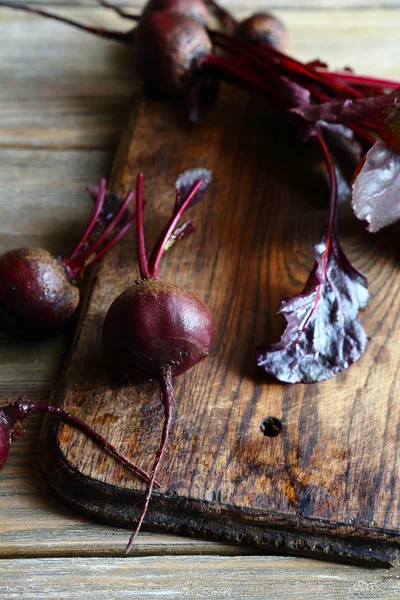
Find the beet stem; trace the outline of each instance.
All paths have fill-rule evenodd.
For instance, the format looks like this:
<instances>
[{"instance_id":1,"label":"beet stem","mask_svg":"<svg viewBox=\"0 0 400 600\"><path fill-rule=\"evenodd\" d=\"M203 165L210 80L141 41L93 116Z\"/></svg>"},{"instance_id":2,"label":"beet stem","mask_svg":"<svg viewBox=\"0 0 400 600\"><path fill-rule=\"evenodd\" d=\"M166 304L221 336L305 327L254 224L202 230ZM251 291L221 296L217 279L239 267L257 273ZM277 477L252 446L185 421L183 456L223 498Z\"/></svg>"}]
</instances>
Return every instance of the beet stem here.
<instances>
[{"instance_id":1,"label":"beet stem","mask_svg":"<svg viewBox=\"0 0 400 600\"><path fill-rule=\"evenodd\" d=\"M70 424L75 426L80 429L90 437L95 440L128 467L132 471L147 482L150 481L150 475L127 458L117 449L111 444L100 434L79 418L57 407L52 406L45 403L37 403L27 400L23 397L10 405L1 407L1 409L5 415L10 414L12 419L16 421L20 427L20 422L34 413L38 412L50 414L55 417L65 421ZM155 482L154 484L158 486L159 484Z\"/></svg>"},{"instance_id":2,"label":"beet stem","mask_svg":"<svg viewBox=\"0 0 400 600\"><path fill-rule=\"evenodd\" d=\"M317 127L316 138L322 151L328 170L330 182L330 204L327 229L326 231L327 245L325 260L327 263L329 252L329 247L331 242L333 230L335 225L337 213L337 185L335 165L320 127Z\"/></svg>"},{"instance_id":3,"label":"beet stem","mask_svg":"<svg viewBox=\"0 0 400 600\"><path fill-rule=\"evenodd\" d=\"M98 252L90 262L85 264L85 267L91 266L97 262L106 254L110 251L113 246L117 244L119 240L123 238L125 234L131 227L134 221L134 216L132 216L121 230L118 231L115 236L111 238L109 242Z\"/></svg>"},{"instance_id":4,"label":"beet stem","mask_svg":"<svg viewBox=\"0 0 400 600\"><path fill-rule=\"evenodd\" d=\"M118 15L124 18L136 21L136 22L140 20L141 16L142 15L135 15L127 13L122 9L121 8L110 3L104 0L97 0L100 5L104 7L114 11Z\"/></svg>"},{"instance_id":5,"label":"beet stem","mask_svg":"<svg viewBox=\"0 0 400 600\"><path fill-rule=\"evenodd\" d=\"M101 245L108 237L115 227L116 227L123 216L129 205L132 201L134 196L134 192L130 191L120 208L108 225L95 241L81 254L69 262L70 269L79 271L86 266L85 262ZM95 261L90 261L90 264Z\"/></svg>"},{"instance_id":6,"label":"beet stem","mask_svg":"<svg viewBox=\"0 0 400 600\"><path fill-rule=\"evenodd\" d=\"M100 178L98 193L94 208L89 221L85 230L82 236L73 250L69 256L63 259L69 263L78 253L92 232L93 229L100 214L103 207L106 194L106 181L104 178Z\"/></svg>"},{"instance_id":7,"label":"beet stem","mask_svg":"<svg viewBox=\"0 0 400 600\"><path fill-rule=\"evenodd\" d=\"M129 40L129 32L127 33L120 32L109 30L99 27L93 27L79 23L66 17L64 17L54 14L22 4L15 4L1 0L0 2L0 6L22 11L52 19L95 35L101 37L118 41L127 44Z\"/></svg>"},{"instance_id":8,"label":"beet stem","mask_svg":"<svg viewBox=\"0 0 400 600\"><path fill-rule=\"evenodd\" d=\"M177 224L183 214L190 205L197 192L200 188L203 182L202 180L198 180L192 187L183 203L179 207L177 210L175 207L169 220L154 248L149 263L149 269L151 276L155 278L158 277L159 265L162 258L165 252L165 247L169 238L174 231Z\"/></svg>"},{"instance_id":9,"label":"beet stem","mask_svg":"<svg viewBox=\"0 0 400 600\"><path fill-rule=\"evenodd\" d=\"M171 379L171 374L167 373L159 378L160 387L165 416L162 437L160 444L153 466L147 488L144 503L138 519L136 527L131 536L124 554L128 554L138 534L146 514L152 493L154 484L154 480L163 456L168 440L172 419L173 389Z\"/></svg>"},{"instance_id":10,"label":"beet stem","mask_svg":"<svg viewBox=\"0 0 400 600\"><path fill-rule=\"evenodd\" d=\"M144 178L143 174L138 174L136 185L136 231L137 247L138 261L140 273L142 279L149 279L151 276L149 269L146 253L143 218L143 184Z\"/></svg>"},{"instance_id":11,"label":"beet stem","mask_svg":"<svg viewBox=\"0 0 400 600\"><path fill-rule=\"evenodd\" d=\"M356 74L348 72L341 72L331 71L324 69L320 68L316 68L317 71L333 79L337 79L341 80L348 81L357 85L370 88L376 88L380 89L385 88L395 89L399 87L400 84L399 81L388 80Z\"/></svg>"}]
</instances>

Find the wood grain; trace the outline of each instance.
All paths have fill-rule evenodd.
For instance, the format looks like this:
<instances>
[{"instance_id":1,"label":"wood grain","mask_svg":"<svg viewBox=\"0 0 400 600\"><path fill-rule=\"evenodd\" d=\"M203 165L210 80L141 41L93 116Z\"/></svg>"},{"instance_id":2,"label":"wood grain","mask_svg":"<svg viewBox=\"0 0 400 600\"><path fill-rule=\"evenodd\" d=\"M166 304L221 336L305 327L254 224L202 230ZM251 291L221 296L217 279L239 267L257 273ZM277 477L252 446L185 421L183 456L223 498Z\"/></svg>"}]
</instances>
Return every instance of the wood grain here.
<instances>
[{"instance_id":1,"label":"wood grain","mask_svg":"<svg viewBox=\"0 0 400 600\"><path fill-rule=\"evenodd\" d=\"M264 106L227 90L215 111L197 127L183 126L169 105L149 100L142 105L130 144L123 143L114 171L113 186L124 194L133 184L136 171L146 172L145 196L147 200L146 232L153 242L167 213L172 194L167 192L177 174L187 166L204 166L214 171L214 183L205 204L196 211L197 234L166 257L161 276L194 290L209 306L216 321L216 340L211 357L176 382L176 415L168 450L160 476L162 494L155 494L147 524L168 529L306 553L344 554L395 561L399 555L400 508L399 503L400 476L398 446L400 414L398 399L400 390L396 376L400 358L396 330L399 314L395 300L400 283L395 257L398 250L397 227L371 239L347 210L342 216L342 237L352 259L370 278L372 300L363 320L371 340L367 353L351 370L317 386L285 386L264 381L254 366L254 347L261 342L277 340L283 326L276 312L280 299L300 291L312 264L312 246L324 228L326 191L318 177L319 160L312 152L288 140L266 119ZM111 383L101 356L101 333L103 317L112 300L132 282L137 274L132 243L128 238L102 264L94 279L55 401L97 427L128 455L149 470L160 433L161 407L154 388L140 389ZM49 428L52 461L43 458L44 468L57 492L69 501L105 519L132 525L139 508L133 507L144 487L98 452L82 436L64 427L55 439ZM283 420L281 436L269 440L261 435L258 425L267 414Z\"/></svg>"},{"instance_id":2,"label":"wood grain","mask_svg":"<svg viewBox=\"0 0 400 600\"><path fill-rule=\"evenodd\" d=\"M354 567L291 558L271 557L163 557L128 559L107 559L97 558L26 560L4 560L0 562L0 594L6 600L20 599L35 600L42 597L48 600L77 600L83 597L87 600L147 600L154 597L163 599L176 598L183 600L241 600L245 598L264 600L288 600L296 598L314 598L320 600L395 600L399 598L400 588L398 574L394 572L370 571Z\"/></svg>"}]
</instances>

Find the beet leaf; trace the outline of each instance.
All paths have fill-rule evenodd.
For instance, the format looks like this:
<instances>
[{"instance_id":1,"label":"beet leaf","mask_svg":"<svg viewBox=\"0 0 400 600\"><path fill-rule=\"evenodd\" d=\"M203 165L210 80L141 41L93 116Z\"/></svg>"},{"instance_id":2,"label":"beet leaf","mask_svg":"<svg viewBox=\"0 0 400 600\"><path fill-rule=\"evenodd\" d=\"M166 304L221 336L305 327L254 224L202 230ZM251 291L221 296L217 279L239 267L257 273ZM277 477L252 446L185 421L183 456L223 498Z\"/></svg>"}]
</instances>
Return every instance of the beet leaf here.
<instances>
[{"instance_id":1,"label":"beet leaf","mask_svg":"<svg viewBox=\"0 0 400 600\"><path fill-rule=\"evenodd\" d=\"M357 217L368 222L368 230L373 233L400 219L400 155L393 153L383 141L377 141L369 151L353 185L353 208Z\"/></svg>"},{"instance_id":2,"label":"beet leaf","mask_svg":"<svg viewBox=\"0 0 400 600\"><path fill-rule=\"evenodd\" d=\"M363 355L367 342L367 337L358 317L358 311L366 306L368 299L367 281L365 277L353 267L345 255L338 241L336 229L337 206L338 202L336 171L333 159L319 126L316 135L328 167L331 185L330 213L327 228L321 240L314 248L316 262L303 291L298 295L281 303L279 313L284 315L287 325L280 341L267 347L257 348L257 363L265 372L281 381L291 383L310 383L328 379L339 372L345 370Z\"/></svg>"},{"instance_id":3,"label":"beet leaf","mask_svg":"<svg viewBox=\"0 0 400 600\"><path fill-rule=\"evenodd\" d=\"M197 181L202 181L201 186L186 209L193 206L203 199L211 182L212 174L210 170L202 168L196 168L183 171L178 177L175 184L177 194L176 207L181 207L186 198Z\"/></svg>"}]
</instances>

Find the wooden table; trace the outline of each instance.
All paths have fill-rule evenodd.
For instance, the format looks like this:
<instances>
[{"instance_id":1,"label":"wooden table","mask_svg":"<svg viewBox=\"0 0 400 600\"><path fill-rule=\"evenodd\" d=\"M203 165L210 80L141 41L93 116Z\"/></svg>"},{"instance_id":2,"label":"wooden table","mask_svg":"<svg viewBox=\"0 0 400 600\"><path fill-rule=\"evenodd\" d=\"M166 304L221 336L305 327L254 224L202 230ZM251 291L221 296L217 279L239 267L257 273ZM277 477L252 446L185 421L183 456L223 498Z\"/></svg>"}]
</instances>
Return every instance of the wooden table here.
<instances>
[{"instance_id":1,"label":"wooden table","mask_svg":"<svg viewBox=\"0 0 400 600\"><path fill-rule=\"evenodd\" d=\"M42 478L38 465L36 443L41 421L37 417L28 424L24 438L13 445L10 460L1 474L0 515L0 598L92 598L98 600L105 598L242 598L386 598L400 598L400 569L373 570L300 558L261 555L252 548L228 546L213 542L142 532L130 558L121 556L128 534L126 530L101 525L75 514L55 498ZM56 253L70 247L92 206L83 188L109 172L119 137L138 91L127 49L113 42L106 42L54 22L0 8L0 207L0 253L21 245L43 246ZM400 0L386 0L384 9L367 0L303 0L301 10L296 0L272 0L269 4L286 23L291 35L290 53L303 59L324 58L334 67L350 64L359 71L400 79L399 31ZM42 400L49 396L67 340L64 335L39 345L27 345L0 336L0 398L9 398L25 391L31 399ZM126 27L113 13L97 6L95 1L35 0L37 4L85 22ZM238 16L265 5L259 0L227 0ZM143 1L129 3L138 12Z\"/></svg>"}]
</instances>

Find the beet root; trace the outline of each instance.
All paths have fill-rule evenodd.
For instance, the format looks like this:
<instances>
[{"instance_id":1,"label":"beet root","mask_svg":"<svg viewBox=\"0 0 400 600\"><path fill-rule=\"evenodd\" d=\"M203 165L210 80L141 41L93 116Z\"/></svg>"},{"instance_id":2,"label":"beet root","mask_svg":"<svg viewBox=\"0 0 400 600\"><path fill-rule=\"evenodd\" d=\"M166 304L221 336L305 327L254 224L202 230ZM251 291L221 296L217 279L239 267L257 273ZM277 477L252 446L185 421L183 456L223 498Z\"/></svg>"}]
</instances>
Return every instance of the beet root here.
<instances>
[{"instance_id":1,"label":"beet root","mask_svg":"<svg viewBox=\"0 0 400 600\"><path fill-rule=\"evenodd\" d=\"M150 0L145 7L141 16L145 16L154 11L167 11L173 13L180 14L193 19L202 25L207 26L209 22L210 16L209 10L203 0Z\"/></svg>"},{"instance_id":2,"label":"beet root","mask_svg":"<svg viewBox=\"0 0 400 600\"><path fill-rule=\"evenodd\" d=\"M180 375L197 364L209 354L214 335L213 319L207 306L186 289L162 280L148 279L129 288L115 299L108 312L103 327L103 342L107 358L114 372L133 381L157 379L168 369L172 376Z\"/></svg>"},{"instance_id":3,"label":"beet root","mask_svg":"<svg viewBox=\"0 0 400 600\"><path fill-rule=\"evenodd\" d=\"M52 334L66 323L73 315L79 302L79 290L69 279L62 263L45 250L33 248L19 248L11 251L0 257L0 329L26 339L40 339Z\"/></svg>"},{"instance_id":4,"label":"beet root","mask_svg":"<svg viewBox=\"0 0 400 600\"><path fill-rule=\"evenodd\" d=\"M282 21L278 19L270 13L258 13L251 16L239 24L234 35L242 40L251 44L258 45L261 43L266 43L281 51L285 51L287 46L288 38L287 30Z\"/></svg>"},{"instance_id":5,"label":"beet root","mask_svg":"<svg viewBox=\"0 0 400 600\"><path fill-rule=\"evenodd\" d=\"M141 19L135 32L135 42L133 48L135 66L140 77L149 90L157 93L168 94L175 94L188 89L195 80L203 58L210 54L212 50L212 42L205 28L193 19L178 13L165 11L153 11Z\"/></svg>"}]
</instances>

